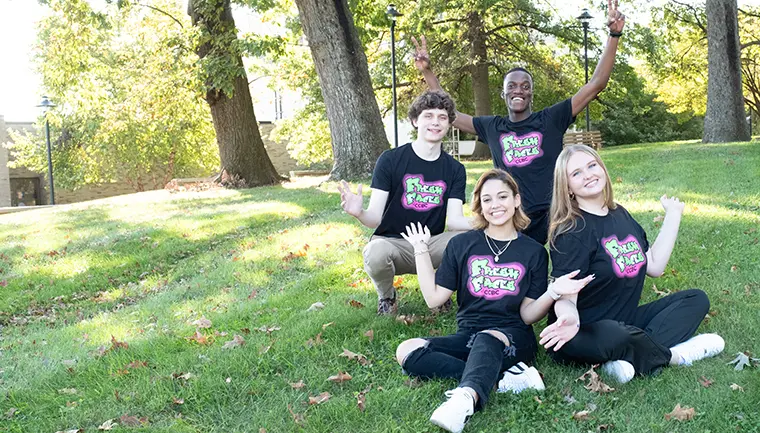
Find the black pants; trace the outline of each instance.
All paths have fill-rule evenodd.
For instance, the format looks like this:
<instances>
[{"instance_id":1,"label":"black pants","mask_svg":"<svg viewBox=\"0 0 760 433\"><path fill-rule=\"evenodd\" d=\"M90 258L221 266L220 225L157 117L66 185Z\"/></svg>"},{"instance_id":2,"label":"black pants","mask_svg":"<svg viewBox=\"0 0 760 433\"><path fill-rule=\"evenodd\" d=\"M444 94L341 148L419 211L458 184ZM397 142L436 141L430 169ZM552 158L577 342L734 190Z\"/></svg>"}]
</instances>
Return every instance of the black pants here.
<instances>
[{"instance_id":1,"label":"black pants","mask_svg":"<svg viewBox=\"0 0 760 433\"><path fill-rule=\"evenodd\" d=\"M403 368L409 375L425 378L449 378L459 380L459 387L469 387L475 390L479 397L476 409L482 408L488 400L489 394L498 382L501 373L519 362L531 362L535 357L537 349L536 340L532 328L505 328L459 329L456 334L439 337L425 338L429 344L410 353L404 362ZM507 337L511 346L506 346L502 341L489 334L480 332L487 329L499 330Z\"/></svg>"},{"instance_id":2,"label":"black pants","mask_svg":"<svg viewBox=\"0 0 760 433\"><path fill-rule=\"evenodd\" d=\"M671 358L671 352L669 348L690 338L695 332L709 310L709 300L703 290L691 289L672 294L656 301L638 307L628 323L611 320L601 320L593 323L581 324L578 334L557 352L550 348L547 353L556 361L563 363L597 364L613 360L625 360L632 364L637 374L648 374L660 367L668 365Z\"/></svg>"},{"instance_id":3,"label":"black pants","mask_svg":"<svg viewBox=\"0 0 760 433\"><path fill-rule=\"evenodd\" d=\"M528 227L521 232L543 245L546 244L548 235L549 219L549 209L544 209L527 214L531 221Z\"/></svg>"}]
</instances>

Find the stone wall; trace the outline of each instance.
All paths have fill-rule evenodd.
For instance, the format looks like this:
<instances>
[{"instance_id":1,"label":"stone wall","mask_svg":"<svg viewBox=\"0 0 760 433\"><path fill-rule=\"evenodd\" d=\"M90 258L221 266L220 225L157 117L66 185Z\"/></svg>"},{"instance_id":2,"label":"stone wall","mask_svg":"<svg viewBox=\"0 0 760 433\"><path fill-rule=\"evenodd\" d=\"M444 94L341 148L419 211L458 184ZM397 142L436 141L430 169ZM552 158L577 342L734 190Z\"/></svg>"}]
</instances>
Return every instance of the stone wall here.
<instances>
[{"instance_id":1,"label":"stone wall","mask_svg":"<svg viewBox=\"0 0 760 433\"><path fill-rule=\"evenodd\" d=\"M61 204L74 203L110 197L120 195L136 193L134 189L124 182L113 182L104 184L86 185L74 191L55 188L55 198L56 204Z\"/></svg>"},{"instance_id":2,"label":"stone wall","mask_svg":"<svg viewBox=\"0 0 760 433\"><path fill-rule=\"evenodd\" d=\"M286 143L280 144L269 139L269 133L273 130L275 125L270 122L261 122L259 125L260 132L268 155L278 173L288 175L290 171L299 169L301 168L294 159L289 156Z\"/></svg>"}]
</instances>

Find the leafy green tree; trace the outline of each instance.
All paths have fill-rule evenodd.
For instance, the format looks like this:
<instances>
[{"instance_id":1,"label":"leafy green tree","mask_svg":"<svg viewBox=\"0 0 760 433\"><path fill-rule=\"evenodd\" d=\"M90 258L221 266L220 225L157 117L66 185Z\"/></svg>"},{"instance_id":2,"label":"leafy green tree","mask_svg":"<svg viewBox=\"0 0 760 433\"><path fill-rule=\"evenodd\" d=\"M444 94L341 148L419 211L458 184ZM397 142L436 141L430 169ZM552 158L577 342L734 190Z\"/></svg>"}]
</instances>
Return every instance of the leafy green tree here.
<instances>
[{"instance_id":1,"label":"leafy green tree","mask_svg":"<svg viewBox=\"0 0 760 433\"><path fill-rule=\"evenodd\" d=\"M48 115L53 131L54 148L53 157L57 184L64 187L74 187L84 184L122 180L127 182L137 191L162 187L172 177L206 175L218 166L218 157L214 144L214 131L199 92L194 71L197 58L188 48L188 23L175 19L180 14L172 1L154 2L154 8L138 7L110 8L107 12L94 12L85 0L48 0L50 14L39 23L39 41L35 49L37 64L47 94L59 106ZM42 172L46 172L46 154L39 135L17 134L12 150L17 164Z\"/></svg>"}]
</instances>

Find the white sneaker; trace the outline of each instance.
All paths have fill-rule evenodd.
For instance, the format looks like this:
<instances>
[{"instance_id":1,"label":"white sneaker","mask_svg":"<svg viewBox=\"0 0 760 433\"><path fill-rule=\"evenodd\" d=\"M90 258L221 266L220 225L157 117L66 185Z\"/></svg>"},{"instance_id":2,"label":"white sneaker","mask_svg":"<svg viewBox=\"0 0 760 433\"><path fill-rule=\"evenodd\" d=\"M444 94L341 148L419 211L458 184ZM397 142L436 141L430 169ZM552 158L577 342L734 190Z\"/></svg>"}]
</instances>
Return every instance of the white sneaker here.
<instances>
[{"instance_id":1,"label":"white sneaker","mask_svg":"<svg viewBox=\"0 0 760 433\"><path fill-rule=\"evenodd\" d=\"M544 390L545 386L538 371L535 367L529 367L521 361L504 372L503 378L499 381L498 385L497 392L502 393L511 392L515 394L519 393L527 389Z\"/></svg>"},{"instance_id":2,"label":"white sneaker","mask_svg":"<svg viewBox=\"0 0 760 433\"><path fill-rule=\"evenodd\" d=\"M723 338L716 334L699 334L684 342L678 344L670 349L672 352L676 352L681 358L680 365L690 365L695 361L714 356L722 352L725 345Z\"/></svg>"},{"instance_id":3,"label":"white sneaker","mask_svg":"<svg viewBox=\"0 0 760 433\"><path fill-rule=\"evenodd\" d=\"M444 394L448 397L448 400L439 406L433 413L430 418L431 423L448 431L454 433L458 433L462 431L466 422L474 412L474 400L472 395L463 388L459 387L448 391Z\"/></svg>"},{"instance_id":4,"label":"white sneaker","mask_svg":"<svg viewBox=\"0 0 760 433\"><path fill-rule=\"evenodd\" d=\"M620 383L626 383L635 377L635 370L631 363L624 360L615 360L613 361L609 361L603 364L602 369L603 371L614 378Z\"/></svg>"}]
</instances>

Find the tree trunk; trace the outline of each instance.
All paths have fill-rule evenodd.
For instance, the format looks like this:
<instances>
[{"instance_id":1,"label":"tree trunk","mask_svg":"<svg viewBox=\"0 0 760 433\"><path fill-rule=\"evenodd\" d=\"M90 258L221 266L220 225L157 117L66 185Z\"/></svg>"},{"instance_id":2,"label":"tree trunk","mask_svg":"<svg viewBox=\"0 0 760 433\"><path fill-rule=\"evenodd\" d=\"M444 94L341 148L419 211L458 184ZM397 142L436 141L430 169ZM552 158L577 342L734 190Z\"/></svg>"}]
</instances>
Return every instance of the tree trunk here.
<instances>
[{"instance_id":1,"label":"tree trunk","mask_svg":"<svg viewBox=\"0 0 760 433\"><path fill-rule=\"evenodd\" d=\"M281 179L266 152L259 130L253 107L246 74L240 55L229 45L237 40L237 32L230 6L230 0L188 0L188 11L194 26L204 26L203 30L213 42L207 42L199 46L197 51L200 58L213 57L228 62L230 68L235 69L230 87L233 91L228 93L216 87L208 80L206 98L210 108L218 144L221 163L221 180L223 184L235 187L252 187L279 183Z\"/></svg>"},{"instance_id":2,"label":"tree trunk","mask_svg":"<svg viewBox=\"0 0 760 433\"><path fill-rule=\"evenodd\" d=\"M295 0L318 75L330 126L334 163L330 179L359 179L371 175L379 155L389 147L368 71L367 60L354 25L352 16L345 0L322 1L316 0Z\"/></svg>"},{"instance_id":3,"label":"tree trunk","mask_svg":"<svg viewBox=\"0 0 760 433\"><path fill-rule=\"evenodd\" d=\"M749 129L745 118L742 89L741 65L737 13L737 0L707 0L706 5L708 52L708 90L703 139L704 143L743 141L748 141L750 137Z\"/></svg>"},{"instance_id":4,"label":"tree trunk","mask_svg":"<svg viewBox=\"0 0 760 433\"><path fill-rule=\"evenodd\" d=\"M483 20L478 12L471 12L468 16L468 38L470 41L470 52L473 63L470 69L474 98L475 112L475 116L482 116L492 114L489 90L488 59ZM472 156L474 159L486 159L491 157L488 145L477 140Z\"/></svg>"}]
</instances>

